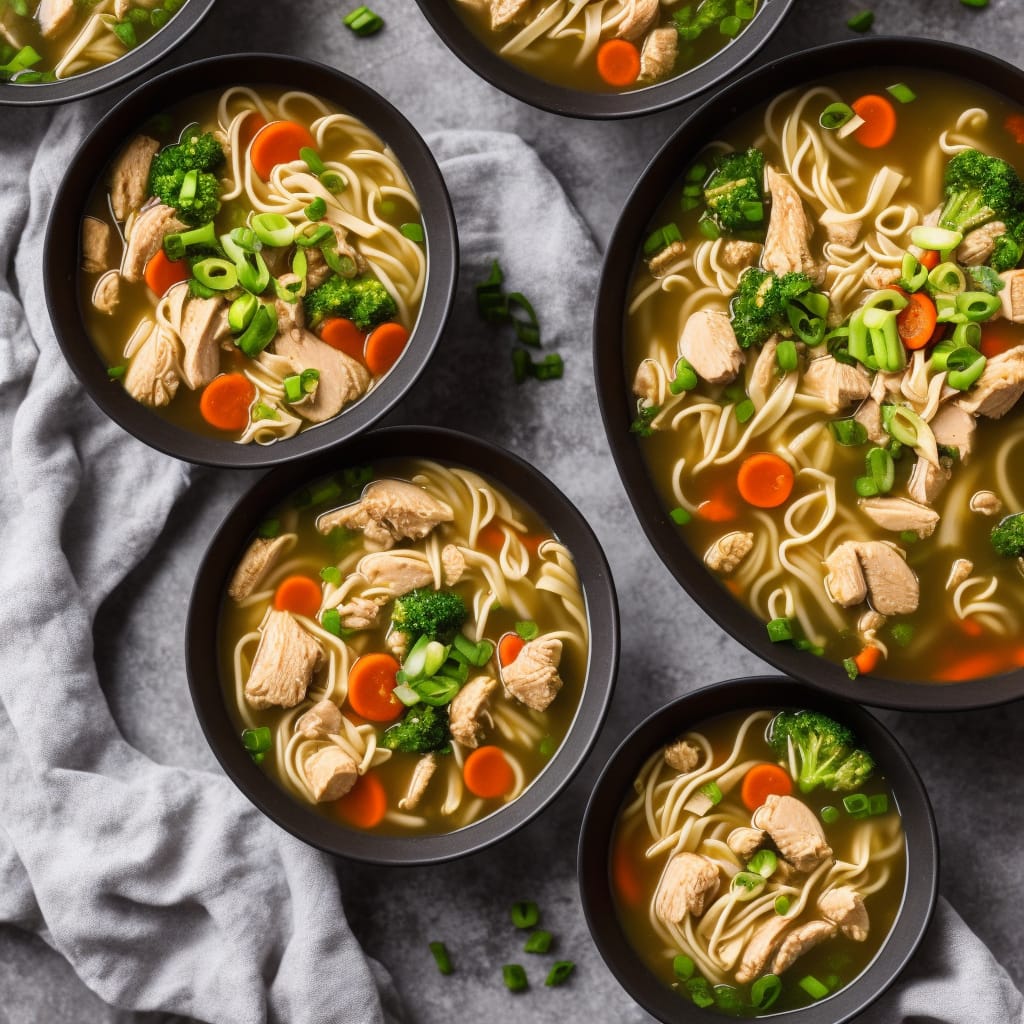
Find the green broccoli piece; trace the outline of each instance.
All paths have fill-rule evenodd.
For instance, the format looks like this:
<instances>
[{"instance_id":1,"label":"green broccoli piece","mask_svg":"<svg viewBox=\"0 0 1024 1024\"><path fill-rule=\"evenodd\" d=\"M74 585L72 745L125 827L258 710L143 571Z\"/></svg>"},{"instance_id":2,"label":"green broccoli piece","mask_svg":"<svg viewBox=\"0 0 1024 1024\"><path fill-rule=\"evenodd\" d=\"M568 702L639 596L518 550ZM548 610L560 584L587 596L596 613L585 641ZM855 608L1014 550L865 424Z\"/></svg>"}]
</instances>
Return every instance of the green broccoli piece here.
<instances>
[{"instance_id":1,"label":"green broccoli piece","mask_svg":"<svg viewBox=\"0 0 1024 1024\"><path fill-rule=\"evenodd\" d=\"M1014 224L1008 224L1006 232L995 239L994 247L990 262L991 269L998 274L1016 268L1024 255L1024 216L1022 219Z\"/></svg>"},{"instance_id":2,"label":"green broccoli piece","mask_svg":"<svg viewBox=\"0 0 1024 1024\"><path fill-rule=\"evenodd\" d=\"M813 282L808 276L798 272L790 272L780 276L751 266L740 277L736 294L732 298L730 308L731 323L738 342L743 348L763 344L772 334L782 331L790 333L786 311L789 304L813 288Z\"/></svg>"},{"instance_id":3,"label":"green broccoli piece","mask_svg":"<svg viewBox=\"0 0 1024 1024\"><path fill-rule=\"evenodd\" d=\"M384 747L390 750L418 754L422 754L442 750L450 744L449 719L447 708L423 704L418 704L409 709L401 721L384 732L382 742Z\"/></svg>"},{"instance_id":4,"label":"green broccoli piece","mask_svg":"<svg viewBox=\"0 0 1024 1024\"><path fill-rule=\"evenodd\" d=\"M781 712L772 722L770 744L777 755L784 763L789 764L791 746L797 763L797 784L801 792L809 792L822 785L833 791L843 791L856 788L870 776L875 762L866 751L857 747L856 737L849 729L817 711Z\"/></svg>"},{"instance_id":5,"label":"green broccoli piece","mask_svg":"<svg viewBox=\"0 0 1024 1024\"><path fill-rule=\"evenodd\" d=\"M764 222L764 197L762 185L764 178L764 154L759 150L751 148L743 152L739 151L728 154L722 158L706 183L703 191L705 206L723 234L736 234L760 231Z\"/></svg>"},{"instance_id":6,"label":"green broccoli piece","mask_svg":"<svg viewBox=\"0 0 1024 1024\"><path fill-rule=\"evenodd\" d=\"M693 41L709 28L719 25L723 18L735 14L735 0L703 0L694 12L690 6L683 7L673 14L673 22L682 41Z\"/></svg>"},{"instance_id":7,"label":"green broccoli piece","mask_svg":"<svg viewBox=\"0 0 1024 1024\"><path fill-rule=\"evenodd\" d=\"M468 612L462 599L455 591L420 588L396 598L392 613L392 626L414 640L425 636L446 645L451 642L466 620Z\"/></svg>"},{"instance_id":8,"label":"green broccoli piece","mask_svg":"<svg viewBox=\"0 0 1024 1024\"><path fill-rule=\"evenodd\" d=\"M220 209L220 182L213 172L225 161L224 151L212 133L201 133L196 130L184 134L181 142L166 147L155 155L150 170L149 189L160 201L175 208L182 220L191 225L199 225L212 219Z\"/></svg>"},{"instance_id":9,"label":"green broccoli piece","mask_svg":"<svg viewBox=\"0 0 1024 1024\"><path fill-rule=\"evenodd\" d=\"M327 317L338 316L352 320L360 330L365 331L395 317L397 310L397 305L382 283L374 277L350 279L334 276L305 296L304 305L308 320L315 325Z\"/></svg>"},{"instance_id":10,"label":"green broccoli piece","mask_svg":"<svg viewBox=\"0 0 1024 1024\"><path fill-rule=\"evenodd\" d=\"M1015 513L1004 518L991 529L991 543L997 553L1005 557L1017 558L1024 557L1024 513Z\"/></svg>"}]
</instances>

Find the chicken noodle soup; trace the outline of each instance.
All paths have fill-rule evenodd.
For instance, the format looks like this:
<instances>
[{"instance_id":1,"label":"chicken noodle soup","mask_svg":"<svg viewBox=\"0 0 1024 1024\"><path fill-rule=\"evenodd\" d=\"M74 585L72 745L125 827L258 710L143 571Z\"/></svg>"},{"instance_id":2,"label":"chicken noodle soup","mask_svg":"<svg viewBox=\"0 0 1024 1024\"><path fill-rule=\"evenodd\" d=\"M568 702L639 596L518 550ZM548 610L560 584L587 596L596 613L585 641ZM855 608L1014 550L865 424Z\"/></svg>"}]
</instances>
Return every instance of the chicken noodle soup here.
<instances>
[{"instance_id":1,"label":"chicken noodle soup","mask_svg":"<svg viewBox=\"0 0 1024 1024\"><path fill-rule=\"evenodd\" d=\"M734 595L765 621L770 639L842 662L848 673L948 682L1007 672L1024 664L1020 640L1024 624L1024 429L1024 185L1018 175L1019 147L1009 129L1022 112L980 86L932 73L875 70L833 78L780 96L738 121L696 155L657 216L638 262L627 318L626 361L634 380L639 446L680 536Z\"/></svg>"},{"instance_id":2,"label":"chicken noodle soup","mask_svg":"<svg viewBox=\"0 0 1024 1024\"><path fill-rule=\"evenodd\" d=\"M486 45L522 69L558 85L591 92L620 92L666 81L702 64L726 46L748 26L758 11L759 0L701 0L697 2L646 0L451 0Z\"/></svg>"},{"instance_id":3,"label":"chicken noodle soup","mask_svg":"<svg viewBox=\"0 0 1024 1024\"><path fill-rule=\"evenodd\" d=\"M425 238L418 203L405 174L384 142L356 118L307 93L238 87L191 100L145 126L119 153L93 197L82 227L83 261L80 285L88 331L108 365L112 383L177 425L202 434L247 443L269 444L332 418L373 389L401 357L419 312L426 276Z\"/></svg>"},{"instance_id":4,"label":"chicken noodle soup","mask_svg":"<svg viewBox=\"0 0 1024 1024\"><path fill-rule=\"evenodd\" d=\"M853 982L885 943L900 907L907 869L904 833L892 793L870 754L843 725L817 712L764 710L732 713L711 719L650 755L618 820L612 847L612 875L616 910L629 940L654 973L685 999L732 1016L755 1017L811 1005Z\"/></svg>"},{"instance_id":5,"label":"chicken noodle soup","mask_svg":"<svg viewBox=\"0 0 1024 1024\"><path fill-rule=\"evenodd\" d=\"M22 85L60 80L100 67L118 59L145 42L166 25L186 0L0 0L0 81Z\"/></svg>"},{"instance_id":6,"label":"chicken noodle soup","mask_svg":"<svg viewBox=\"0 0 1024 1024\"><path fill-rule=\"evenodd\" d=\"M530 509L475 472L424 460L389 460L317 482L271 513L248 547L229 587L220 626L227 701L247 749L292 797L354 827L399 834L448 832L466 826L516 799L539 774L567 734L581 697L588 655L588 615L571 554Z\"/></svg>"}]
</instances>

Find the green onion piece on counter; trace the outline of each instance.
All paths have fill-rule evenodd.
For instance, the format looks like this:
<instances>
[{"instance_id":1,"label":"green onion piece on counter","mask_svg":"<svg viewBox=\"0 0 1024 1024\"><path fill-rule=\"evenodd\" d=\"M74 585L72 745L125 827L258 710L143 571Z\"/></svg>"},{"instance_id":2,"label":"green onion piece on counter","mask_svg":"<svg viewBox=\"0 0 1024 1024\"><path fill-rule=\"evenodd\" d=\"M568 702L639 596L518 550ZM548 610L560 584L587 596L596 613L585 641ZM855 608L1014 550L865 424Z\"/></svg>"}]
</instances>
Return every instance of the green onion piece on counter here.
<instances>
[{"instance_id":1,"label":"green onion piece on counter","mask_svg":"<svg viewBox=\"0 0 1024 1024\"><path fill-rule=\"evenodd\" d=\"M697 387L698 381L697 375L691 364L685 358L680 356L677 360L675 367L675 376L668 386L670 393L677 395L685 391L689 391Z\"/></svg>"},{"instance_id":2,"label":"green onion piece on counter","mask_svg":"<svg viewBox=\"0 0 1024 1024\"><path fill-rule=\"evenodd\" d=\"M539 322L535 311L531 304L521 292L511 292L505 297L507 311L512 322L518 340L532 346L540 346L540 339ZM516 315L518 312L524 315Z\"/></svg>"},{"instance_id":3,"label":"green onion piece on counter","mask_svg":"<svg viewBox=\"0 0 1024 1024\"><path fill-rule=\"evenodd\" d=\"M440 973L444 975L449 975L453 973L453 967L448 952L444 943L439 941L429 942L429 948Z\"/></svg>"},{"instance_id":4,"label":"green onion piece on counter","mask_svg":"<svg viewBox=\"0 0 1024 1024\"><path fill-rule=\"evenodd\" d=\"M536 622L529 620L515 622L515 631L522 640L527 641L535 639L539 634L539 628Z\"/></svg>"},{"instance_id":5,"label":"green onion piece on counter","mask_svg":"<svg viewBox=\"0 0 1024 1024\"><path fill-rule=\"evenodd\" d=\"M342 631L342 626L340 613L337 608L331 608L324 611L321 616L321 626L328 632L336 636L340 636Z\"/></svg>"},{"instance_id":6,"label":"green onion piece on counter","mask_svg":"<svg viewBox=\"0 0 1024 1024\"><path fill-rule=\"evenodd\" d=\"M192 273L201 284L216 291L226 291L235 287L238 283L238 274L233 264L224 259L216 257L210 257L197 262L192 268Z\"/></svg>"},{"instance_id":7,"label":"green onion piece on counter","mask_svg":"<svg viewBox=\"0 0 1024 1024\"><path fill-rule=\"evenodd\" d=\"M736 405L734 412L735 417L738 423L743 424L749 421L754 415L756 411L753 401L749 399L745 399Z\"/></svg>"},{"instance_id":8,"label":"green onion piece on counter","mask_svg":"<svg viewBox=\"0 0 1024 1024\"><path fill-rule=\"evenodd\" d=\"M344 17L343 24L358 36L365 37L376 33L385 25L382 18L366 6L360 6Z\"/></svg>"},{"instance_id":9,"label":"green onion piece on counter","mask_svg":"<svg viewBox=\"0 0 1024 1024\"><path fill-rule=\"evenodd\" d=\"M273 518L264 521L257 529L257 536L264 539L272 539L280 535L281 525L280 519Z\"/></svg>"},{"instance_id":10,"label":"green onion piece on counter","mask_svg":"<svg viewBox=\"0 0 1024 1024\"><path fill-rule=\"evenodd\" d=\"M321 569L319 575L323 581L335 586L340 586L342 579L342 575L340 570L337 566L331 565Z\"/></svg>"},{"instance_id":11,"label":"green onion piece on counter","mask_svg":"<svg viewBox=\"0 0 1024 1024\"><path fill-rule=\"evenodd\" d=\"M841 102L835 102L826 106L819 117L819 125L826 130L833 130L841 127L854 117L854 111L848 104Z\"/></svg>"},{"instance_id":12,"label":"green onion piece on counter","mask_svg":"<svg viewBox=\"0 0 1024 1024\"><path fill-rule=\"evenodd\" d=\"M697 976L687 980L685 983L686 990L694 1004L700 1007L705 1008L714 1005L715 1001L709 982L703 977Z\"/></svg>"},{"instance_id":13,"label":"green onion piece on counter","mask_svg":"<svg viewBox=\"0 0 1024 1024\"><path fill-rule=\"evenodd\" d=\"M687 510L681 507L677 507L669 511L670 517L675 524L681 526L687 525L692 519L692 514Z\"/></svg>"},{"instance_id":14,"label":"green onion piece on counter","mask_svg":"<svg viewBox=\"0 0 1024 1024\"><path fill-rule=\"evenodd\" d=\"M120 380L125 377L127 370L127 364L119 364L121 365L112 366L107 368L107 375L110 380Z\"/></svg>"},{"instance_id":15,"label":"green onion piece on counter","mask_svg":"<svg viewBox=\"0 0 1024 1024\"><path fill-rule=\"evenodd\" d=\"M775 643L793 640L794 636L792 621L787 617L778 617L768 622L766 625L769 639Z\"/></svg>"},{"instance_id":16,"label":"green onion piece on counter","mask_svg":"<svg viewBox=\"0 0 1024 1024\"><path fill-rule=\"evenodd\" d=\"M828 988L813 976L808 975L798 982L799 986L809 995L816 1000L824 998L829 992Z\"/></svg>"},{"instance_id":17,"label":"green onion piece on counter","mask_svg":"<svg viewBox=\"0 0 1024 1024\"><path fill-rule=\"evenodd\" d=\"M773 851L766 849L762 849L756 853L747 864L747 871L757 874L765 878L769 878L778 868L778 859L776 855Z\"/></svg>"},{"instance_id":18,"label":"green onion piece on counter","mask_svg":"<svg viewBox=\"0 0 1024 1024\"><path fill-rule=\"evenodd\" d=\"M873 816L887 813L889 809L889 803L887 794L876 794L869 797L869 813Z\"/></svg>"},{"instance_id":19,"label":"green onion piece on counter","mask_svg":"<svg viewBox=\"0 0 1024 1024\"><path fill-rule=\"evenodd\" d=\"M791 903L788 897L784 895L779 895L774 902L775 913L781 916L785 916L790 908Z\"/></svg>"},{"instance_id":20,"label":"green onion piece on counter","mask_svg":"<svg viewBox=\"0 0 1024 1024\"><path fill-rule=\"evenodd\" d=\"M520 901L513 904L511 910L511 919L514 926L520 929L532 929L538 924L540 917L539 910L535 902L529 901Z\"/></svg>"},{"instance_id":21,"label":"green onion piece on counter","mask_svg":"<svg viewBox=\"0 0 1024 1024\"><path fill-rule=\"evenodd\" d=\"M542 930L538 930L531 933L524 946L524 952L538 954L544 954L548 952L551 946L553 938L550 932Z\"/></svg>"},{"instance_id":22,"label":"green onion piece on counter","mask_svg":"<svg viewBox=\"0 0 1024 1024\"><path fill-rule=\"evenodd\" d=\"M854 658L845 658L842 663L845 670L848 676L852 681L859 677L859 669Z\"/></svg>"},{"instance_id":23,"label":"green onion piece on counter","mask_svg":"<svg viewBox=\"0 0 1024 1024\"><path fill-rule=\"evenodd\" d=\"M868 439L867 431L863 424L853 418L831 421L829 424L829 428L837 443L843 446L857 446L865 443Z\"/></svg>"},{"instance_id":24,"label":"green onion piece on counter","mask_svg":"<svg viewBox=\"0 0 1024 1024\"><path fill-rule=\"evenodd\" d=\"M782 983L779 977L773 974L762 975L751 987L750 992L751 1002L756 1009L765 1010L769 1008L777 1001L782 990Z\"/></svg>"},{"instance_id":25,"label":"green onion piece on counter","mask_svg":"<svg viewBox=\"0 0 1024 1024\"><path fill-rule=\"evenodd\" d=\"M329 169L319 174L319 182L327 191L333 194L339 194L345 191L348 187L348 183L344 175L339 172Z\"/></svg>"},{"instance_id":26,"label":"green onion piece on counter","mask_svg":"<svg viewBox=\"0 0 1024 1024\"><path fill-rule=\"evenodd\" d=\"M872 27L874 20L874 12L868 9L864 9L847 20L847 26L850 30L858 32L866 32Z\"/></svg>"},{"instance_id":27,"label":"green onion piece on counter","mask_svg":"<svg viewBox=\"0 0 1024 1024\"><path fill-rule=\"evenodd\" d=\"M855 818L862 818L868 816L870 812L870 803L868 797L860 793L855 793L844 797L843 804L848 814Z\"/></svg>"},{"instance_id":28,"label":"green onion piece on counter","mask_svg":"<svg viewBox=\"0 0 1024 1024\"><path fill-rule=\"evenodd\" d=\"M887 87L886 91L901 104L905 104L913 101L917 98L915 93L905 84L901 82Z\"/></svg>"},{"instance_id":29,"label":"green onion piece on counter","mask_svg":"<svg viewBox=\"0 0 1024 1024\"><path fill-rule=\"evenodd\" d=\"M278 411L272 407L262 402L257 402L253 407L251 417L254 422L259 422L265 420L278 420L280 416Z\"/></svg>"},{"instance_id":30,"label":"green onion piece on counter","mask_svg":"<svg viewBox=\"0 0 1024 1024\"><path fill-rule=\"evenodd\" d=\"M821 809L820 814L823 821L827 824L832 824L839 820L840 814L839 810L835 807L831 805L827 805Z\"/></svg>"},{"instance_id":31,"label":"green onion piece on counter","mask_svg":"<svg viewBox=\"0 0 1024 1024\"><path fill-rule=\"evenodd\" d=\"M311 221L316 221L322 219L325 215L327 210L326 201L321 197L316 197L304 210L306 217Z\"/></svg>"},{"instance_id":32,"label":"green onion piece on counter","mask_svg":"<svg viewBox=\"0 0 1024 1024\"><path fill-rule=\"evenodd\" d=\"M425 236L423 228L421 224L413 222L410 222L400 225L399 230L402 235L415 243L422 244L425 240Z\"/></svg>"},{"instance_id":33,"label":"green onion piece on counter","mask_svg":"<svg viewBox=\"0 0 1024 1024\"><path fill-rule=\"evenodd\" d=\"M780 369L785 373L796 370L798 365L798 356L795 344L792 340L787 339L778 343L776 350L776 361ZM790 306L786 313L788 314L794 307Z\"/></svg>"},{"instance_id":34,"label":"green onion piece on counter","mask_svg":"<svg viewBox=\"0 0 1024 1024\"><path fill-rule=\"evenodd\" d=\"M746 902L759 895L766 885L766 878L761 875L748 871L739 871L731 880L730 887L736 899L741 902Z\"/></svg>"},{"instance_id":35,"label":"green onion piece on counter","mask_svg":"<svg viewBox=\"0 0 1024 1024\"><path fill-rule=\"evenodd\" d=\"M249 358L256 358L276 336L278 325L276 314L265 304L261 304L255 312L244 332L235 341L236 346Z\"/></svg>"},{"instance_id":36,"label":"green onion piece on counter","mask_svg":"<svg viewBox=\"0 0 1024 1024\"><path fill-rule=\"evenodd\" d=\"M302 147L299 152L299 156L306 164L310 172L315 175L321 175L327 168L315 150L309 147Z\"/></svg>"},{"instance_id":37,"label":"green onion piece on counter","mask_svg":"<svg viewBox=\"0 0 1024 1024\"><path fill-rule=\"evenodd\" d=\"M679 954L674 957L673 962L673 973L676 978L680 980L687 980L693 976L696 968L695 964L692 958L684 954Z\"/></svg>"},{"instance_id":38,"label":"green onion piece on counter","mask_svg":"<svg viewBox=\"0 0 1024 1024\"><path fill-rule=\"evenodd\" d=\"M515 964L502 965L502 974L505 985L510 991L515 992L522 991L528 988L528 981L525 971L522 966Z\"/></svg>"},{"instance_id":39,"label":"green onion piece on counter","mask_svg":"<svg viewBox=\"0 0 1024 1024\"><path fill-rule=\"evenodd\" d=\"M988 6L989 0L959 0L965 6L980 9Z\"/></svg>"},{"instance_id":40,"label":"green onion piece on counter","mask_svg":"<svg viewBox=\"0 0 1024 1024\"><path fill-rule=\"evenodd\" d=\"M256 296L246 292L233 301L228 311L228 323L232 332L238 334L243 332L249 326L260 307L260 303Z\"/></svg>"}]
</instances>

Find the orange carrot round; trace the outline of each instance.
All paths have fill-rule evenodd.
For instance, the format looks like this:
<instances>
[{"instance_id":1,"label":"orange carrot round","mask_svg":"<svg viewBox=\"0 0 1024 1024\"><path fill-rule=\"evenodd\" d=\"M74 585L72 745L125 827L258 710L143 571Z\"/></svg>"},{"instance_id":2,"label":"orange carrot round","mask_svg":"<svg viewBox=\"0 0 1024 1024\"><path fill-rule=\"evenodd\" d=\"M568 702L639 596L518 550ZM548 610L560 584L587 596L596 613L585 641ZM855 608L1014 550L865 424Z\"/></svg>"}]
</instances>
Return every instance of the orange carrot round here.
<instances>
[{"instance_id":1,"label":"orange carrot round","mask_svg":"<svg viewBox=\"0 0 1024 1024\"><path fill-rule=\"evenodd\" d=\"M492 745L485 745L472 752L465 760L463 771L465 785L474 795L483 798L496 798L510 793L515 784L515 774L503 752L499 747Z\"/></svg>"},{"instance_id":2,"label":"orange carrot round","mask_svg":"<svg viewBox=\"0 0 1024 1024\"><path fill-rule=\"evenodd\" d=\"M897 328L901 340L906 349L915 350L925 347L931 339L937 325L937 310L934 302L924 292L918 292L908 296L908 303L897 315Z\"/></svg>"},{"instance_id":3,"label":"orange carrot round","mask_svg":"<svg viewBox=\"0 0 1024 1024\"><path fill-rule=\"evenodd\" d=\"M1009 114L1004 121L1004 126L1007 131L1014 139L1019 144L1024 144L1024 115L1018 114Z\"/></svg>"},{"instance_id":4,"label":"orange carrot round","mask_svg":"<svg viewBox=\"0 0 1024 1024\"><path fill-rule=\"evenodd\" d=\"M940 259L940 253L936 250L924 250L918 259L922 266L930 271L934 269L938 266Z\"/></svg>"},{"instance_id":5,"label":"orange carrot round","mask_svg":"<svg viewBox=\"0 0 1024 1024\"><path fill-rule=\"evenodd\" d=\"M500 640L498 646L498 654L500 666L504 667L515 661L525 644L525 642L518 634L509 632L503 635Z\"/></svg>"},{"instance_id":6,"label":"orange carrot round","mask_svg":"<svg viewBox=\"0 0 1024 1024\"><path fill-rule=\"evenodd\" d=\"M399 717L406 708L392 693L397 684L396 675L401 666L391 655L384 653L369 653L358 658L353 664L348 677L348 702L356 713L371 722L390 722Z\"/></svg>"},{"instance_id":7,"label":"orange carrot round","mask_svg":"<svg viewBox=\"0 0 1024 1024\"><path fill-rule=\"evenodd\" d=\"M695 510L698 517L710 522L727 522L735 518L737 513L733 504L721 496L714 496L701 502Z\"/></svg>"},{"instance_id":8,"label":"orange carrot round","mask_svg":"<svg viewBox=\"0 0 1024 1024\"><path fill-rule=\"evenodd\" d=\"M200 398L200 411L206 421L217 429L228 431L241 431L249 424L250 408L256 396L256 389L246 376L240 373L229 373L218 376L205 387Z\"/></svg>"},{"instance_id":9,"label":"orange carrot round","mask_svg":"<svg viewBox=\"0 0 1024 1024\"><path fill-rule=\"evenodd\" d=\"M365 334L349 318L335 317L324 321L319 330L320 337L325 343L362 363L364 359Z\"/></svg>"},{"instance_id":10,"label":"orange carrot round","mask_svg":"<svg viewBox=\"0 0 1024 1024\"><path fill-rule=\"evenodd\" d=\"M278 586L273 597L273 607L277 610L290 612L311 618L315 617L320 608L322 593L320 584L310 577L302 575L294 575L286 578Z\"/></svg>"},{"instance_id":11,"label":"orange carrot round","mask_svg":"<svg viewBox=\"0 0 1024 1024\"><path fill-rule=\"evenodd\" d=\"M874 671L877 667L881 660L882 652L877 646L869 645L864 647L854 659L859 675L867 675Z\"/></svg>"},{"instance_id":12,"label":"orange carrot round","mask_svg":"<svg viewBox=\"0 0 1024 1024\"><path fill-rule=\"evenodd\" d=\"M163 296L173 285L186 281L189 275L189 269L185 260L171 261L161 247L147 263L144 272L144 278L147 285L156 295Z\"/></svg>"},{"instance_id":13,"label":"orange carrot round","mask_svg":"<svg viewBox=\"0 0 1024 1024\"><path fill-rule=\"evenodd\" d=\"M268 180L275 166L297 160L303 147L315 148L316 144L308 129L304 125L290 121L273 121L261 128L254 137L249 150L250 161L257 174L264 180Z\"/></svg>"},{"instance_id":14,"label":"orange carrot round","mask_svg":"<svg viewBox=\"0 0 1024 1024\"><path fill-rule=\"evenodd\" d=\"M737 486L742 497L751 505L761 508L773 508L782 505L790 496L794 483L794 473L789 464L779 456L769 452L760 452L748 456L741 465L737 475Z\"/></svg>"},{"instance_id":15,"label":"orange carrot round","mask_svg":"<svg viewBox=\"0 0 1024 1024\"><path fill-rule=\"evenodd\" d=\"M634 44L624 39L610 39L600 45L597 51L597 70L603 80L611 86L621 88L629 86L637 80L641 69L640 52Z\"/></svg>"},{"instance_id":16,"label":"orange carrot round","mask_svg":"<svg viewBox=\"0 0 1024 1024\"><path fill-rule=\"evenodd\" d=\"M244 151L258 132L267 125L267 121L258 111L254 109L245 118L240 125L239 136L239 146Z\"/></svg>"},{"instance_id":17,"label":"orange carrot round","mask_svg":"<svg viewBox=\"0 0 1024 1024\"><path fill-rule=\"evenodd\" d=\"M769 795L786 796L792 794L793 784L788 772L777 765L769 763L754 765L744 776L741 787L741 799L748 810L753 811L762 806Z\"/></svg>"},{"instance_id":18,"label":"orange carrot round","mask_svg":"<svg viewBox=\"0 0 1024 1024\"><path fill-rule=\"evenodd\" d=\"M365 353L366 365L375 376L383 375L395 364L403 352L410 336L408 331L398 322L387 322L376 327L367 337Z\"/></svg>"},{"instance_id":19,"label":"orange carrot round","mask_svg":"<svg viewBox=\"0 0 1024 1024\"><path fill-rule=\"evenodd\" d=\"M383 819L387 810L387 794L383 784L374 772L370 771L359 777L351 790L335 802L334 806L339 817L348 824L354 827L368 829L376 827Z\"/></svg>"},{"instance_id":20,"label":"orange carrot round","mask_svg":"<svg viewBox=\"0 0 1024 1024\"><path fill-rule=\"evenodd\" d=\"M897 123L895 108L889 100L879 94L867 94L854 101L851 105L855 113L866 122L853 132L853 137L862 145L868 148L879 148L888 144L894 136Z\"/></svg>"}]
</instances>

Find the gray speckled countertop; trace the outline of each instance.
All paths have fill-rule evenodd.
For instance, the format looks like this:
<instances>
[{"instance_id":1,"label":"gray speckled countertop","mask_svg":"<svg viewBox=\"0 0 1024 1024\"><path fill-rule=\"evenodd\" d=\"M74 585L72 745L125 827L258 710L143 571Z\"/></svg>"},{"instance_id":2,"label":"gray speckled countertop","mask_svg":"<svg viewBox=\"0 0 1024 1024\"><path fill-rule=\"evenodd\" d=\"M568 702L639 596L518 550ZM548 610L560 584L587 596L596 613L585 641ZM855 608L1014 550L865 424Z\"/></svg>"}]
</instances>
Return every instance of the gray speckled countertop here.
<instances>
[{"instance_id":1,"label":"gray speckled countertop","mask_svg":"<svg viewBox=\"0 0 1024 1024\"><path fill-rule=\"evenodd\" d=\"M543 816L498 848L447 866L400 871L338 862L347 915L366 949L392 969L414 1021L646 1021L603 965L586 931L575 885L575 841L589 788L616 742L646 714L672 697L716 680L762 671L766 667L720 630L681 591L650 548L625 498L596 418L590 364L589 311L581 311L578 336L557 341L568 362L565 381L494 397L476 407L437 400L453 382L445 360L479 329L464 282L456 314L417 395L391 421L443 423L479 433L532 458L575 501L594 526L611 562L621 603L622 655L618 688L603 735L579 776ZM306 55L361 76L399 106L423 133L447 127L499 129L518 133L537 149L574 200L600 246L607 239L621 205L642 167L681 117L679 110L621 123L573 122L537 111L499 93L464 67L434 36L411 0L374 0L389 28L374 40L358 41L340 27L341 0L307 0L290 4L221 0L203 29L171 59L175 62L225 51L267 50ZM1024 932L1019 922L1021 808L1024 786L1016 761L1024 743L1024 708L1017 706L951 716L881 713L917 763L935 805L942 848L942 892L1002 961L1018 985L1024 985ZM109 700L127 738L154 759L216 768L191 711L182 657L183 616L194 572L211 531L253 476L196 470L193 488L146 563L128 577L97 617L96 650ZM42 941L0 926L0 1024L171 1024L166 1014L131 1014L104 1006ZM1012 62L1024 63L1024 9L1019 0L992 0L987 10L973 10L954 0L876 0L876 32L907 32L972 44ZM545 990L536 967L533 990L512 1001L501 984L500 965L519 955L520 936L507 925L507 904L518 898L536 899L558 941L556 951L579 964L572 985ZM850 36L844 24L864 0L798 0L767 54ZM459 970L449 979L437 974L424 944L435 937L446 940ZM591 427L572 430L572 450L565 444L566 422ZM93 102L103 110L121 93Z\"/></svg>"}]
</instances>

